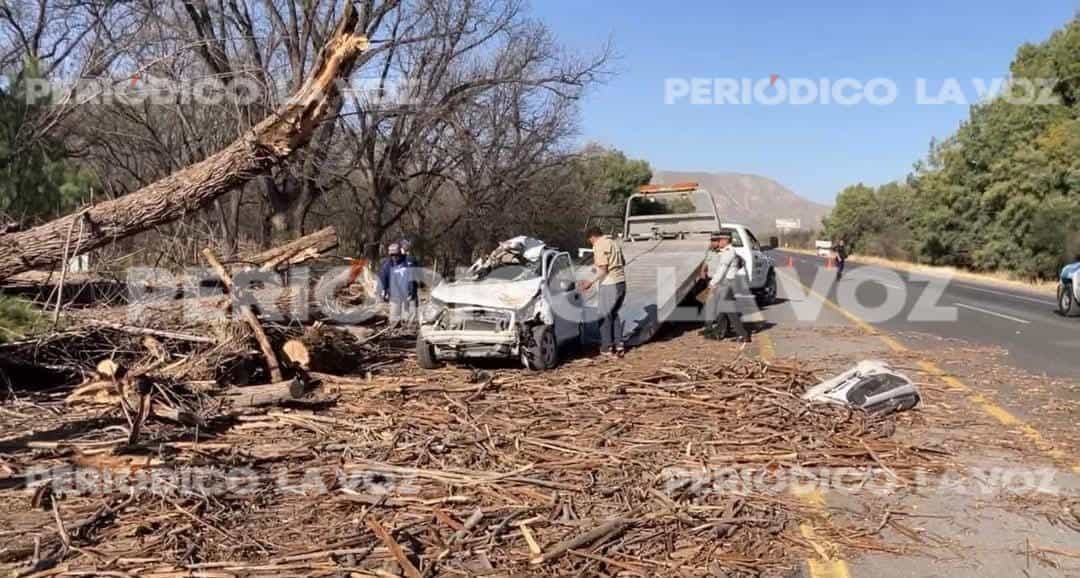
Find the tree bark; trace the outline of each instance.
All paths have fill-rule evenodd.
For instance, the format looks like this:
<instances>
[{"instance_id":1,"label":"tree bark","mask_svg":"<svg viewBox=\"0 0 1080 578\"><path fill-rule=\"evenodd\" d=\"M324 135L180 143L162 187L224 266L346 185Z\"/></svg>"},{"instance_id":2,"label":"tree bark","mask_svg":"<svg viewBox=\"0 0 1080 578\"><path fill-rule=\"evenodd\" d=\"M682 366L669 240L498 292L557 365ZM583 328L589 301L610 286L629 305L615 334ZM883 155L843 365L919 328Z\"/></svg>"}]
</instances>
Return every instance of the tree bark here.
<instances>
[{"instance_id":1,"label":"tree bark","mask_svg":"<svg viewBox=\"0 0 1080 578\"><path fill-rule=\"evenodd\" d=\"M200 162L183 169L126 196L90 207L76 213L25 231L0 235L0 281L23 271L54 267L63 259L68 230L82 230L69 249L69 255L81 254L123 238L174 220L199 209L257 176L265 173L308 142L337 99L338 81L347 78L368 46L367 38L357 32L358 16L352 2L346 2L344 13L333 34L323 49L310 76L284 106L224 149Z\"/></svg>"},{"instance_id":2,"label":"tree bark","mask_svg":"<svg viewBox=\"0 0 1080 578\"><path fill-rule=\"evenodd\" d=\"M265 271L272 271L281 270L309 259L337 247L338 241L335 227L330 226L298 239L240 260L244 262L251 263Z\"/></svg>"},{"instance_id":3,"label":"tree bark","mask_svg":"<svg viewBox=\"0 0 1080 578\"><path fill-rule=\"evenodd\" d=\"M306 389L305 383L299 379L284 380L269 384L234 388L227 392L225 398L229 403L229 407L234 411L251 408L279 405L303 397Z\"/></svg>"}]
</instances>

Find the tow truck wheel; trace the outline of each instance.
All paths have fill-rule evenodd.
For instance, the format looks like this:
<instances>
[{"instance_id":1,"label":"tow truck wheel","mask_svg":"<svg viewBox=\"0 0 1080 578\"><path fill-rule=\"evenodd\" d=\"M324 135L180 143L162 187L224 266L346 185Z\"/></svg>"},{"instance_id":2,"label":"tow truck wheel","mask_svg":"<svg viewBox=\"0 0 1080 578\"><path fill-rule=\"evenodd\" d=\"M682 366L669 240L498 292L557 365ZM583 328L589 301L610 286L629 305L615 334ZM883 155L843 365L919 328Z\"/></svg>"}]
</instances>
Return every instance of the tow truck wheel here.
<instances>
[{"instance_id":1,"label":"tow truck wheel","mask_svg":"<svg viewBox=\"0 0 1080 578\"><path fill-rule=\"evenodd\" d=\"M765 306L773 304L776 300L777 296L777 283L775 270L770 268L765 284L761 290L755 294L756 299L759 306Z\"/></svg>"},{"instance_id":2,"label":"tow truck wheel","mask_svg":"<svg viewBox=\"0 0 1080 578\"><path fill-rule=\"evenodd\" d=\"M1080 316L1080 305L1075 298L1071 284L1062 282L1058 288L1058 309L1060 314L1064 316L1071 317Z\"/></svg>"},{"instance_id":3,"label":"tow truck wheel","mask_svg":"<svg viewBox=\"0 0 1080 578\"><path fill-rule=\"evenodd\" d=\"M553 327L546 325L537 325L532 328L532 339L523 357L523 362L526 368L534 370L546 370L553 369L558 361L558 350Z\"/></svg>"},{"instance_id":4,"label":"tow truck wheel","mask_svg":"<svg viewBox=\"0 0 1080 578\"><path fill-rule=\"evenodd\" d=\"M416 345L416 352L418 365L424 369L435 369L439 367L438 361L435 355L434 348L430 343L418 335Z\"/></svg>"}]
</instances>

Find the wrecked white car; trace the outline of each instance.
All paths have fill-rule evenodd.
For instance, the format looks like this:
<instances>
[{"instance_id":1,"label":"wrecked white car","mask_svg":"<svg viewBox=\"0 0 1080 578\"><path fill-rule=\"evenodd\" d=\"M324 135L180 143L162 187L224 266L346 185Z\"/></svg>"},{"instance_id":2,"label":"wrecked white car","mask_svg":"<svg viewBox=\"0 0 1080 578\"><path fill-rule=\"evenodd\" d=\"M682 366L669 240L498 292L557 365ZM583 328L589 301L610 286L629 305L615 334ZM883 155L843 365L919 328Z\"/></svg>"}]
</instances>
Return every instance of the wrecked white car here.
<instances>
[{"instance_id":1,"label":"wrecked white car","mask_svg":"<svg viewBox=\"0 0 1080 578\"><path fill-rule=\"evenodd\" d=\"M568 253L557 250L534 238L518 237L502 243L492 254L473 265L463 279L442 283L432 291L430 300L420 311L421 324L416 345L419 365L427 369L436 368L440 361L473 358L519 358L527 368L540 370L553 368L558 362L560 349L567 345L580 343L582 322L582 299L576 288L574 266Z\"/></svg>"}]
</instances>

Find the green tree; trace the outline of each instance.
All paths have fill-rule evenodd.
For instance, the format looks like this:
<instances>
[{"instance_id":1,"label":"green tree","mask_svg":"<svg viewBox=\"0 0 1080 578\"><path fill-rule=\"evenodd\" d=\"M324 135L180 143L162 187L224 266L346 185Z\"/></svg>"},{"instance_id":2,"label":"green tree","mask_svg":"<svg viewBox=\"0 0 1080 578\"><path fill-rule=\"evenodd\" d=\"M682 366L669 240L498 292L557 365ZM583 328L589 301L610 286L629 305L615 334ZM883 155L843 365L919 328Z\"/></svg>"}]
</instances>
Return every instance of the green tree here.
<instances>
[{"instance_id":1,"label":"green tree","mask_svg":"<svg viewBox=\"0 0 1080 578\"><path fill-rule=\"evenodd\" d=\"M620 204L633 194L637 192L640 186L647 184L651 181L653 173L650 164L644 160L629 158L621 151L592 144L583 149L580 157L584 183L588 188L603 192L609 203Z\"/></svg>"},{"instance_id":2,"label":"green tree","mask_svg":"<svg viewBox=\"0 0 1080 578\"><path fill-rule=\"evenodd\" d=\"M1005 270L1027 277L1046 278L1055 276L1063 262L1074 257L1080 214L1080 18L1074 18L1045 42L1021 46L1010 68L1013 86L998 97L972 107L967 121L949 139L931 145L929 156L918 164L904 187L893 189L891 185L874 190L859 185L842 191L827 222L829 235L845 237L861 250L883 254L896 250L920 261L983 270ZM1052 100L1043 100L1049 87Z\"/></svg>"},{"instance_id":3,"label":"green tree","mask_svg":"<svg viewBox=\"0 0 1080 578\"><path fill-rule=\"evenodd\" d=\"M64 149L60 142L48 135L39 134L37 128L47 112L48 103L31 102L26 96L25 88L29 78L34 78L34 66L28 66L22 73L8 78L6 83L0 87L0 213L23 224L51 218L70 211L79 204L91 182L91 178L66 159Z\"/></svg>"},{"instance_id":4,"label":"green tree","mask_svg":"<svg viewBox=\"0 0 1080 578\"><path fill-rule=\"evenodd\" d=\"M850 250L892 258L908 258L911 252L909 218L912 195L912 189L904 183L889 183L881 187L873 188L860 183L846 188L838 195L836 205L826 220L825 235L832 239L843 239L848 245Z\"/></svg>"}]
</instances>

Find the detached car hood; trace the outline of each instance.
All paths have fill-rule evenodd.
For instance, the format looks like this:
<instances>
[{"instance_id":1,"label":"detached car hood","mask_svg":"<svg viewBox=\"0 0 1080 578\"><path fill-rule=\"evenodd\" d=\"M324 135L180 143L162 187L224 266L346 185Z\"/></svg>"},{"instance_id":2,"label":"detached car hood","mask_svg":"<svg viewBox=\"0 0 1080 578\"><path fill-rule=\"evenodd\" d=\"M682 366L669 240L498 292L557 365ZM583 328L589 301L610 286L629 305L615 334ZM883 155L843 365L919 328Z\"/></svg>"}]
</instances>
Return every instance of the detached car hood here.
<instances>
[{"instance_id":1,"label":"detached car hood","mask_svg":"<svg viewBox=\"0 0 1080 578\"><path fill-rule=\"evenodd\" d=\"M527 305L541 290L542 279L537 278L514 282L493 280L465 281L441 284L433 290L431 296L442 303L449 304L469 305L492 308L505 309L519 309Z\"/></svg>"}]
</instances>

